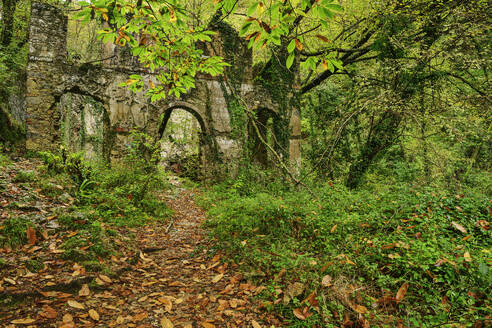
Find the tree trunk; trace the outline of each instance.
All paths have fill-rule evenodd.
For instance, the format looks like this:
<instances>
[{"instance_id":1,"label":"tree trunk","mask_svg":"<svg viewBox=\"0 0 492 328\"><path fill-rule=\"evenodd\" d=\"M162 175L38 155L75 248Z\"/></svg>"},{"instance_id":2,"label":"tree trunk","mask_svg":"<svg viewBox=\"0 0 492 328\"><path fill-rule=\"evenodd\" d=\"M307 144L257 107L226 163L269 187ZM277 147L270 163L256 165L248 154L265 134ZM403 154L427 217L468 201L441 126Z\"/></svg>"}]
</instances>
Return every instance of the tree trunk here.
<instances>
[{"instance_id":1,"label":"tree trunk","mask_svg":"<svg viewBox=\"0 0 492 328\"><path fill-rule=\"evenodd\" d=\"M382 116L373 128L371 133L357 158L350 167L348 176L346 182L346 186L351 189L353 189L359 186L362 180L362 178L378 154L383 152L397 141L398 127L401 121L401 117L398 113L388 110Z\"/></svg>"}]
</instances>

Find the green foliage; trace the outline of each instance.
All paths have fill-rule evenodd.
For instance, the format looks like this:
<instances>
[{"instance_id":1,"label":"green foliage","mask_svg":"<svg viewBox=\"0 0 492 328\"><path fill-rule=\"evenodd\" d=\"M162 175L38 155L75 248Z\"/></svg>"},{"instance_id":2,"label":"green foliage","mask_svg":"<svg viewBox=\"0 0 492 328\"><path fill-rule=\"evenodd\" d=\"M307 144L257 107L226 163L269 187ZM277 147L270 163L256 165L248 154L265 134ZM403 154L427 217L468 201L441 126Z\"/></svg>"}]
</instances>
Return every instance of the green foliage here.
<instances>
[{"instance_id":1,"label":"green foliage","mask_svg":"<svg viewBox=\"0 0 492 328\"><path fill-rule=\"evenodd\" d=\"M11 161L8 155L4 154L0 152L0 167L5 167L11 164Z\"/></svg>"},{"instance_id":2,"label":"green foliage","mask_svg":"<svg viewBox=\"0 0 492 328\"><path fill-rule=\"evenodd\" d=\"M26 268L30 271L33 272L37 272L41 270L45 267L44 263L39 261L35 259L30 259L25 262L25 264Z\"/></svg>"},{"instance_id":3,"label":"green foliage","mask_svg":"<svg viewBox=\"0 0 492 328\"><path fill-rule=\"evenodd\" d=\"M127 2L118 3L112 0L101 0L92 4L84 1L77 3L83 6L82 10L73 17L88 23L91 18L97 17L109 23L109 27L99 31L99 38L104 42L109 42L122 46L126 45L130 47L132 55L137 57L143 65L157 72L158 86L150 81L150 88L147 94L154 102L171 94L177 97L195 87L194 77L199 73L209 74L215 76L222 73L224 68L227 64L223 62L221 57L215 56L204 56L203 50L195 45L199 42L210 42L214 32L208 30L204 24L196 25L196 21L188 14L184 3L180 1L171 1L167 3L156 1L131 3ZM122 85L128 87L134 91L140 91L143 87L142 76L134 74ZM166 70L158 69L166 66ZM137 33L142 37L136 38Z\"/></svg>"},{"instance_id":4,"label":"green foliage","mask_svg":"<svg viewBox=\"0 0 492 328\"><path fill-rule=\"evenodd\" d=\"M404 282L408 282L410 287L406 296L393 313L396 317L407 318L416 326L456 321L465 324L472 323L487 315L491 291L490 259L491 237L488 198L470 191L464 194L451 194L431 189L416 190L404 186L380 189L376 194L373 190L347 191L343 186L327 184L313 190L319 198L319 204L306 192L280 190L242 194L228 186L216 186L203 195L202 204L207 207L213 236L234 261L242 264L252 276L265 281L274 291L277 287L283 289L292 281L301 281L309 289L298 299L303 300L311 291L325 295L326 300L321 310L327 313L339 312L340 300L328 290L320 288L321 277L328 274L342 284L350 282L362 290L362 305L376 313L382 310L375 300L382 300L388 294L394 296ZM280 306L276 309L296 321L289 310ZM274 278L285 270L283 279ZM268 297L277 298L273 291ZM322 320L318 315L311 320ZM291 306L297 306L294 300Z\"/></svg>"},{"instance_id":5,"label":"green foliage","mask_svg":"<svg viewBox=\"0 0 492 328\"><path fill-rule=\"evenodd\" d=\"M17 182L21 182L19 183L27 182L31 182L35 181L36 177L36 173L33 171L19 171L12 181Z\"/></svg>"},{"instance_id":6,"label":"green foliage","mask_svg":"<svg viewBox=\"0 0 492 328\"><path fill-rule=\"evenodd\" d=\"M80 153L66 155L63 151L60 155L42 151L40 154L45 163L47 171L55 178L62 179L69 177L76 184L72 192L76 200L74 211L85 213L90 223L100 220L117 225L138 225L143 224L152 219L165 220L170 213L164 202L154 199L155 193L167 186L166 175L156 166L159 158L159 143L154 143L151 138L141 133L135 133L133 137L130 152L124 160L110 167L104 164L91 163L84 160ZM42 192L51 196L58 196L65 191L56 184L46 179L41 181ZM66 182L58 181L66 186Z\"/></svg>"},{"instance_id":7,"label":"green foliage","mask_svg":"<svg viewBox=\"0 0 492 328\"><path fill-rule=\"evenodd\" d=\"M20 246L26 244L27 240L27 236L26 231L28 226L33 226L33 224L28 218L24 217L13 217L3 220L0 226L0 245L4 246L8 245L11 247L15 247Z\"/></svg>"},{"instance_id":8,"label":"green foliage","mask_svg":"<svg viewBox=\"0 0 492 328\"><path fill-rule=\"evenodd\" d=\"M78 233L74 236L69 238L62 246L65 258L77 262L86 262L95 261L99 258L104 258L114 253L114 247L112 243L112 239L107 236L112 234L111 230L107 230L101 222L96 221L90 222L88 220L81 221L80 216L67 216L59 221L71 228L77 228Z\"/></svg>"}]
</instances>

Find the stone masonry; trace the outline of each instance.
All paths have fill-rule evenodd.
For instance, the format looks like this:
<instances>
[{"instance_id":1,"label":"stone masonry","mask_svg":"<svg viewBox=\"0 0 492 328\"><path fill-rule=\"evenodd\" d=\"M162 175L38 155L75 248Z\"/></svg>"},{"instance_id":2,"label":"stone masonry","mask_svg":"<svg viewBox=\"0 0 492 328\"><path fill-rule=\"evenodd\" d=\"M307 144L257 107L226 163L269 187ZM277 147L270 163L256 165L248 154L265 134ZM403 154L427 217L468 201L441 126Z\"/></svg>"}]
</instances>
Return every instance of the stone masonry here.
<instances>
[{"instance_id":1,"label":"stone masonry","mask_svg":"<svg viewBox=\"0 0 492 328\"><path fill-rule=\"evenodd\" d=\"M169 97L159 103L152 103L143 93L135 94L118 84L127 80L129 75L136 73L142 75L145 82L156 79L152 73L145 71L121 57L95 65L87 64L77 65L66 62L67 17L57 8L47 4L32 2L29 49L29 62L27 70L26 117L27 134L26 148L32 150L56 150L63 143L72 151L84 151L87 157L97 157L109 160L121 157L127 149L130 131L135 128L154 136L161 136L173 109L183 109L191 113L199 122L201 130L201 139L200 143L204 169L210 172L225 166L234 171L235 159L241 157L243 144L233 133L224 85L221 77L199 76L196 81L196 88L179 99ZM233 55L243 67L234 70L236 81L240 81L240 95L254 107L267 108L276 113L278 106L261 87L252 82L252 56L243 41ZM299 111L294 109L290 121L290 159L298 165L300 155L299 146L300 124ZM207 51L221 56L226 50L222 47L223 40L217 39ZM108 53L118 53L118 48L105 44L103 48Z\"/></svg>"}]
</instances>

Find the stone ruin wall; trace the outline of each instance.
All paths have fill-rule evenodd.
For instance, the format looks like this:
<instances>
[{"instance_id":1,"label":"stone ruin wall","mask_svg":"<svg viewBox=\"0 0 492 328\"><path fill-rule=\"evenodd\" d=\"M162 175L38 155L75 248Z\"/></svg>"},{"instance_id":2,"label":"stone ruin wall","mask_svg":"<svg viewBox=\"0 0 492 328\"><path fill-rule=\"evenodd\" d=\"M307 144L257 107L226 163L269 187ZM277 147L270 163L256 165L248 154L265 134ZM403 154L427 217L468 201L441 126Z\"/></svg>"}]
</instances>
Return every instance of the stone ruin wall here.
<instances>
[{"instance_id":1,"label":"stone ruin wall","mask_svg":"<svg viewBox=\"0 0 492 328\"><path fill-rule=\"evenodd\" d=\"M33 2L31 10L29 61L27 70L26 97L26 148L30 150L57 150L61 144L67 145L71 151L84 151L88 157L110 160L120 158L127 150L130 131L135 128L155 137L162 133L159 120L168 118L174 108L186 109L196 117L202 129L202 149L204 170L210 172L225 164L231 166L241 157L243 144L233 133L224 86L219 78L204 76L198 77L195 88L178 100L170 96L163 101L153 104L145 97L144 92L136 94L118 84L127 80L130 74L137 73L143 75L144 85L155 78L150 72L143 72L121 56L98 65L83 64L75 65L66 62L67 17L58 9L50 5ZM234 54L244 67L234 71L243 73L235 79L240 82L240 93L250 103L276 110L277 106L265 93L252 83L251 66L251 53L245 45ZM291 135L300 135L300 118L295 110L291 120ZM206 51L212 54L223 54L222 41L219 37ZM299 146L297 138L292 138L290 145L291 159L298 161ZM104 59L111 52L120 52L113 46L105 45L106 53ZM229 167L233 172L235 167Z\"/></svg>"}]
</instances>

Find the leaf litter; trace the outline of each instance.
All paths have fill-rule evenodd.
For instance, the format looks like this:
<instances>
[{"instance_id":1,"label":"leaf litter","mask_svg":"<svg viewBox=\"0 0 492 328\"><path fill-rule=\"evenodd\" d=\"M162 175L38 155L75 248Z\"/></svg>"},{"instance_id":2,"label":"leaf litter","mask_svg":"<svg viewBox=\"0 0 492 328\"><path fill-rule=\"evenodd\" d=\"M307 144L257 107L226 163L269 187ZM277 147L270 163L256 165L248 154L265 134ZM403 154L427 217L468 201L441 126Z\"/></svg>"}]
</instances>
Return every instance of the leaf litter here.
<instances>
[{"instance_id":1,"label":"leaf litter","mask_svg":"<svg viewBox=\"0 0 492 328\"><path fill-rule=\"evenodd\" d=\"M10 183L8 188L0 193L0 204L4 207L13 202L24 202L28 195L34 194L35 203L7 213L1 211L2 220L10 216L27 214L22 209L39 209L43 216L34 227L29 227L26 232L26 244L16 249L6 246L0 250L0 256L8 265L0 274L0 291L22 301L12 307L0 305L0 326L10 328L27 326L68 328L73 327L185 327L278 327L282 325L280 319L262 309L260 302L251 299L265 287L254 285L240 274L238 266L227 264L220 253L210 258L208 249L211 245L206 232L200 227L206 215L193 201L194 192L182 189L179 197L167 199L168 206L175 212L173 228L166 234L165 225L153 224L136 228L119 228L115 243L122 247L108 259L99 259L100 263L111 267L111 273L93 272L77 263L63 258L63 243L69 238L77 235L77 231L60 232L56 229L57 209L68 208L73 200L68 199L64 202L42 195L39 190L30 190L25 186L17 186L12 181L17 171L33 169L40 164L33 159L17 161L4 172L0 173L0 179ZM43 263L43 267L37 272L31 272L25 265L26 261L34 258ZM131 246L127 244L129 234L135 235L135 239ZM298 286L293 286L292 295L298 294ZM145 249L158 250L146 252Z\"/></svg>"}]
</instances>

